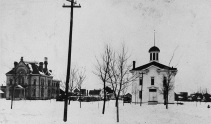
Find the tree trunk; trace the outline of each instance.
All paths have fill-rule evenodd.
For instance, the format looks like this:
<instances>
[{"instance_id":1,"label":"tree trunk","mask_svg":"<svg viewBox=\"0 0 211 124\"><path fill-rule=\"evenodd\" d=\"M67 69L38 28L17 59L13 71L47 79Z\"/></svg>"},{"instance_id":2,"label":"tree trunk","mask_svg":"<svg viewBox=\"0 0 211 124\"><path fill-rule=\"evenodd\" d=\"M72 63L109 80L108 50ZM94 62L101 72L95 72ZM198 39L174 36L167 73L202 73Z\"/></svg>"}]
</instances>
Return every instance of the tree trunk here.
<instances>
[{"instance_id":1,"label":"tree trunk","mask_svg":"<svg viewBox=\"0 0 211 124\"><path fill-rule=\"evenodd\" d=\"M80 89L80 100L81 98L81 87ZM80 109L81 107L81 99L80 101Z\"/></svg>"},{"instance_id":2,"label":"tree trunk","mask_svg":"<svg viewBox=\"0 0 211 124\"><path fill-rule=\"evenodd\" d=\"M166 105L166 93L165 90L163 96L164 94L164 105Z\"/></svg>"},{"instance_id":3,"label":"tree trunk","mask_svg":"<svg viewBox=\"0 0 211 124\"><path fill-rule=\"evenodd\" d=\"M118 98L116 98L115 107L117 107L118 103Z\"/></svg>"},{"instance_id":4,"label":"tree trunk","mask_svg":"<svg viewBox=\"0 0 211 124\"><path fill-rule=\"evenodd\" d=\"M136 91L135 93L135 105L136 103Z\"/></svg>"},{"instance_id":5,"label":"tree trunk","mask_svg":"<svg viewBox=\"0 0 211 124\"><path fill-rule=\"evenodd\" d=\"M106 113L105 112L105 108L106 98L105 85L105 81L104 83L104 98L103 107L102 114Z\"/></svg>"},{"instance_id":6,"label":"tree trunk","mask_svg":"<svg viewBox=\"0 0 211 124\"><path fill-rule=\"evenodd\" d=\"M168 109L168 90L166 93L166 109Z\"/></svg>"},{"instance_id":7,"label":"tree trunk","mask_svg":"<svg viewBox=\"0 0 211 124\"><path fill-rule=\"evenodd\" d=\"M116 99L116 104L117 116L117 122L119 122L119 108L118 103L118 99Z\"/></svg>"},{"instance_id":8,"label":"tree trunk","mask_svg":"<svg viewBox=\"0 0 211 124\"><path fill-rule=\"evenodd\" d=\"M14 88L12 88L12 92L11 101L11 110L13 106L13 100L14 92Z\"/></svg>"}]
</instances>

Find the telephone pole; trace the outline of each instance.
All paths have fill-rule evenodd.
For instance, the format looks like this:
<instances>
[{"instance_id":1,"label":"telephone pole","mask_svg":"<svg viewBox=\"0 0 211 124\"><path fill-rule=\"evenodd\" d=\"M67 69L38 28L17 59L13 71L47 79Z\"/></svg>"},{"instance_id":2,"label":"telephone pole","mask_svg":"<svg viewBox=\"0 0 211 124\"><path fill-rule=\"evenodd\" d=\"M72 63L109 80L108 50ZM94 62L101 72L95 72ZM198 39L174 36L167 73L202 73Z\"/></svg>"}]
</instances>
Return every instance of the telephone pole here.
<instances>
[{"instance_id":1,"label":"telephone pole","mask_svg":"<svg viewBox=\"0 0 211 124\"><path fill-rule=\"evenodd\" d=\"M65 122L67 121L67 117L68 101L68 94L69 82L70 72L71 62L71 58L72 42L72 36L73 20L73 8L79 8L81 7L80 4L77 6L76 5L77 3L73 1L75 0L68 0L66 1L71 2L71 5L65 5L64 3L63 7L66 8L71 8L70 19L70 28L69 37L69 41L68 56L67 68L66 83L65 94L64 109L64 116L63 121Z\"/></svg>"},{"instance_id":2,"label":"telephone pole","mask_svg":"<svg viewBox=\"0 0 211 124\"><path fill-rule=\"evenodd\" d=\"M146 74L144 72L140 72L142 73L138 73L142 75L142 81L141 92L141 96L140 96L141 98L140 101L141 99L140 103L140 107L142 105L142 101L143 97L142 99L143 93L143 74Z\"/></svg>"}]
</instances>

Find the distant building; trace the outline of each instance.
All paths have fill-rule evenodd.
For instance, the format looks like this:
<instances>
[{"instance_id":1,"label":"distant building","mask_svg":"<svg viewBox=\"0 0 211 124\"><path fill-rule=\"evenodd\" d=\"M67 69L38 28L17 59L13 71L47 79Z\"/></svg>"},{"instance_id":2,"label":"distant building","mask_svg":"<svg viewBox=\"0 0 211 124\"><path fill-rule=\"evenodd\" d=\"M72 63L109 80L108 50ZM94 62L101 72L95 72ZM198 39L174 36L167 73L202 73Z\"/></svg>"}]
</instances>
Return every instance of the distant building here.
<instances>
[{"instance_id":1,"label":"distant building","mask_svg":"<svg viewBox=\"0 0 211 124\"><path fill-rule=\"evenodd\" d=\"M84 96L88 95L86 93L86 89L81 89L80 91L80 95Z\"/></svg>"},{"instance_id":2,"label":"distant building","mask_svg":"<svg viewBox=\"0 0 211 124\"><path fill-rule=\"evenodd\" d=\"M101 90L99 89L100 90L93 89L95 90L89 90L89 96L94 96L98 97L101 96Z\"/></svg>"},{"instance_id":3,"label":"distant building","mask_svg":"<svg viewBox=\"0 0 211 124\"><path fill-rule=\"evenodd\" d=\"M80 89L76 88L73 90L72 96L81 96L79 95L84 96L88 95L86 93L86 89L81 89L81 92Z\"/></svg>"},{"instance_id":4,"label":"distant building","mask_svg":"<svg viewBox=\"0 0 211 124\"><path fill-rule=\"evenodd\" d=\"M137 80L132 83L132 102L140 102L142 99L142 102L150 104L164 103L164 95L160 93L162 86L163 88L163 81L167 76L167 72L169 71L173 73L175 75L172 75L171 81L174 85L175 80L174 78L177 72L177 68L170 67L159 63L159 53L160 51L158 47L154 46L149 49L149 54L150 62L144 65L137 67L135 67L135 60L133 63L133 69L131 70L132 74L138 75L139 77ZM174 103L174 90L173 90L169 92L169 103Z\"/></svg>"},{"instance_id":5,"label":"distant building","mask_svg":"<svg viewBox=\"0 0 211 124\"><path fill-rule=\"evenodd\" d=\"M2 86L4 85L0 86L0 98L6 98L6 86Z\"/></svg>"},{"instance_id":6,"label":"distant building","mask_svg":"<svg viewBox=\"0 0 211 124\"><path fill-rule=\"evenodd\" d=\"M187 101L188 99L188 92L181 92L177 94L175 92L175 100L178 101Z\"/></svg>"},{"instance_id":7,"label":"distant building","mask_svg":"<svg viewBox=\"0 0 211 124\"><path fill-rule=\"evenodd\" d=\"M46 56L44 59L44 63L40 62L38 66L38 62L28 62L23 60L22 56L21 59L19 63L14 61L14 65L13 69L6 73L6 99L11 99L12 93L15 94L13 98L18 99L47 99L56 98L57 95L59 95L60 89L60 81L58 80L54 80L52 75L52 71L48 69L48 61Z\"/></svg>"}]
</instances>

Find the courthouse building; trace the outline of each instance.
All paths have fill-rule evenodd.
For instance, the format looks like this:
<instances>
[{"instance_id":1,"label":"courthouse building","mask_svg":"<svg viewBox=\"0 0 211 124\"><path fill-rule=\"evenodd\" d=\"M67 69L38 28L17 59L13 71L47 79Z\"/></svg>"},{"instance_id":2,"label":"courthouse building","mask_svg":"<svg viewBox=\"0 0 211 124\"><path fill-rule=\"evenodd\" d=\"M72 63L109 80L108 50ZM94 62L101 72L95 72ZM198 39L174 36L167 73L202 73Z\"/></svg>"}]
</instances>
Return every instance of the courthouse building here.
<instances>
[{"instance_id":1,"label":"courthouse building","mask_svg":"<svg viewBox=\"0 0 211 124\"><path fill-rule=\"evenodd\" d=\"M48 61L47 57L44 58L44 62L32 62L24 61L22 56L19 63L14 61L14 65L13 69L6 73L6 99L11 99L13 94L13 99L47 99L56 98L57 95L59 95L60 89L60 81L58 80L54 80L52 75L52 71L48 69Z\"/></svg>"}]
</instances>

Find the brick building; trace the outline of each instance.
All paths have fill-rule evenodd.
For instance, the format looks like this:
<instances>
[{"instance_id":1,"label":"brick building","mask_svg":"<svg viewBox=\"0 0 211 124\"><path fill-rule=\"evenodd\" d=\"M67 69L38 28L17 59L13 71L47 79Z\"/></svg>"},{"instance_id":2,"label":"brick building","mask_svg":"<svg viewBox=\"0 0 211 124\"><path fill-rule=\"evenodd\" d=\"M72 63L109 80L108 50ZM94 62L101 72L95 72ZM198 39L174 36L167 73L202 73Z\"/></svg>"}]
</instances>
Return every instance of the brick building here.
<instances>
[{"instance_id":1,"label":"brick building","mask_svg":"<svg viewBox=\"0 0 211 124\"><path fill-rule=\"evenodd\" d=\"M48 61L46 56L44 59L44 63L42 62L32 62L28 62L23 60L22 56L21 59L19 63L14 61L14 65L13 69L6 73L6 99L11 99L12 93L13 93L14 99L48 99L55 98L59 95L60 89L60 81L58 80L54 80L52 75L52 71L48 69Z\"/></svg>"}]
</instances>

